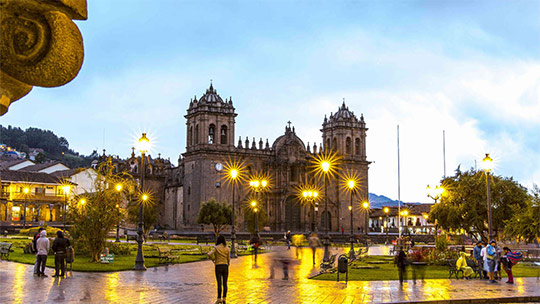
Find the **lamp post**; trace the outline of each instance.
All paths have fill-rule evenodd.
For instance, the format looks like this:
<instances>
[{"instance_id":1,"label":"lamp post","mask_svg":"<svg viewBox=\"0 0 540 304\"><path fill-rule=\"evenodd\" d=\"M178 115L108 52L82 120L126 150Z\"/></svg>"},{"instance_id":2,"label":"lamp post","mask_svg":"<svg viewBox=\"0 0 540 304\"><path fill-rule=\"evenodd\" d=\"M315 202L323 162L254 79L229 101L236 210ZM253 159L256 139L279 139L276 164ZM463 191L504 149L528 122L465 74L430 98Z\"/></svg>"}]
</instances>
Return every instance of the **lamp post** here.
<instances>
[{"instance_id":1,"label":"lamp post","mask_svg":"<svg viewBox=\"0 0 540 304\"><path fill-rule=\"evenodd\" d=\"M309 205L313 207L313 211L311 213L311 217L310 232L312 233L317 230L316 229L315 218L315 211L318 211L318 205L315 201L317 200L318 196L318 191L310 188L309 187L302 191L302 200L308 203L309 203Z\"/></svg>"},{"instance_id":2,"label":"lamp post","mask_svg":"<svg viewBox=\"0 0 540 304\"><path fill-rule=\"evenodd\" d=\"M350 196L350 203L348 207L348 208L350 212L350 245L349 258L351 259L355 259L354 244L355 239L354 235L353 214L353 193L355 192L356 188L356 184L355 180L351 179L350 178L347 182L347 188L349 192Z\"/></svg>"},{"instance_id":3,"label":"lamp post","mask_svg":"<svg viewBox=\"0 0 540 304\"><path fill-rule=\"evenodd\" d=\"M63 209L63 230L66 231L66 212L67 198L70 192L71 186L69 185L64 185L62 187L64 194L65 197Z\"/></svg>"},{"instance_id":4,"label":"lamp post","mask_svg":"<svg viewBox=\"0 0 540 304\"><path fill-rule=\"evenodd\" d=\"M366 237L368 236L369 226L369 208L370 206L368 201L364 201L362 205L363 208L366 213L366 225L365 233Z\"/></svg>"},{"instance_id":5,"label":"lamp post","mask_svg":"<svg viewBox=\"0 0 540 304\"><path fill-rule=\"evenodd\" d=\"M329 247L330 243L329 236L329 221L330 219L328 211L328 197L327 184L328 174L330 170L330 162L326 161L322 161L324 162L321 162L321 168L323 172L324 183L325 197L325 210L324 214L325 222L325 234L323 243L324 247L324 251L323 262L327 263L329 260L330 256Z\"/></svg>"},{"instance_id":6,"label":"lamp post","mask_svg":"<svg viewBox=\"0 0 540 304\"><path fill-rule=\"evenodd\" d=\"M23 195L24 207L23 224L23 229L27 228L26 227L26 218L27 214L26 212L27 200L27 196L30 191L31 190L27 187L24 187L23 190Z\"/></svg>"},{"instance_id":7,"label":"lamp post","mask_svg":"<svg viewBox=\"0 0 540 304\"><path fill-rule=\"evenodd\" d=\"M433 188L429 185L427 185L427 196L433 199L435 204L437 203L440 198L444 195L445 191L444 187L439 185L436 185L435 188Z\"/></svg>"},{"instance_id":8,"label":"lamp post","mask_svg":"<svg viewBox=\"0 0 540 304\"><path fill-rule=\"evenodd\" d=\"M119 230L120 220L118 220L116 228L116 238L115 242L120 242L119 235ZM115 187L116 191L120 193L121 192L123 187L122 184L117 184ZM119 211L119 204L116 204L117 211Z\"/></svg>"},{"instance_id":9,"label":"lamp post","mask_svg":"<svg viewBox=\"0 0 540 304\"><path fill-rule=\"evenodd\" d=\"M256 198L261 202L261 206L262 204L264 192L269 187L269 183L267 179L263 178L254 178L250 180L249 185L252 190L256 193ZM253 210L256 214L256 226L255 233L257 237L258 235L258 213L259 209L257 207L256 209L257 203L256 199L251 203L253 208Z\"/></svg>"},{"instance_id":10,"label":"lamp post","mask_svg":"<svg viewBox=\"0 0 540 304\"><path fill-rule=\"evenodd\" d=\"M490 187L490 173L493 167L493 159L490 158L489 153L486 153L486 155L483 160L483 164L484 170L486 174L486 185L487 199L488 221L488 228L489 238L491 241L495 237L493 233L492 218L491 200Z\"/></svg>"},{"instance_id":11,"label":"lamp post","mask_svg":"<svg viewBox=\"0 0 540 304\"><path fill-rule=\"evenodd\" d=\"M143 248L142 250L143 240L143 208L144 204L148 199L148 195L143 193L141 200L139 208L139 219L137 233L138 234L137 239L138 246L137 250L137 254L135 262L134 270L147 270L144 263ZM141 170L140 187L141 191L144 191L145 163L145 153L149 150L150 146L150 140L146 137L146 133L142 133L142 135L138 142L138 149L141 153Z\"/></svg>"},{"instance_id":12,"label":"lamp post","mask_svg":"<svg viewBox=\"0 0 540 304\"><path fill-rule=\"evenodd\" d=\"M403 228L407 226L406 224L407 222L408 210L402 210L400 214L403 220L403 221L401 224L400 222L401 228L399 229L403 230ZM408 233L408 229L407 227L407 231Z\"/></svg>"},{"instance_id":13,"label":"lamp post","mask_svg":"<svg viewBox=\"0 0 540 304\"><path fill-rule=\"evenodd\" d=\"M386 238L385 243L387 246L388 242L388 234L389 224L388 219L389 209L388 207L384 207L383 210L386 216L385 224L385 228Z\"/></svg>"},{"instance_id":14,"label":"lamp post","mask_svg":"<svg viewBox=\"0 0 540 304\"><path fill-rule=\"evenodd\" d=\"M232 214L231 241L231 249L230 256L233 258L237 258L237 256L235 246L236 235L235 228L235 196L236 180L238 177L239 173L237 169L232 169L229 171L229 175L232 180L232 191Z\"/></svg>"}]
</instances>

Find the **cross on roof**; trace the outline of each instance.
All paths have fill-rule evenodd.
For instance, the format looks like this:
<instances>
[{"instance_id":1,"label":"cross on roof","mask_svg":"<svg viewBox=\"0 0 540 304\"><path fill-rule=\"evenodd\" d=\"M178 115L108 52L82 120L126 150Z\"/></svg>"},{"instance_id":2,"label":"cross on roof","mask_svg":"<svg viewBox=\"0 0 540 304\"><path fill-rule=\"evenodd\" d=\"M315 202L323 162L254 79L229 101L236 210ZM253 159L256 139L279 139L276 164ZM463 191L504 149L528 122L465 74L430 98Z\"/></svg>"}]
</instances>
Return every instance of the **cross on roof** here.
<instances>
[{"instance_id":1,"label":"cross on roof","mask_svg":"<svg viewBox=\"0 0 540 304\"><path fill-rule=\"evenodd\" d=\"M288 124L289 129L291 126L291 121L290 120L287 122Z\"/></svg>"}]
</instances>

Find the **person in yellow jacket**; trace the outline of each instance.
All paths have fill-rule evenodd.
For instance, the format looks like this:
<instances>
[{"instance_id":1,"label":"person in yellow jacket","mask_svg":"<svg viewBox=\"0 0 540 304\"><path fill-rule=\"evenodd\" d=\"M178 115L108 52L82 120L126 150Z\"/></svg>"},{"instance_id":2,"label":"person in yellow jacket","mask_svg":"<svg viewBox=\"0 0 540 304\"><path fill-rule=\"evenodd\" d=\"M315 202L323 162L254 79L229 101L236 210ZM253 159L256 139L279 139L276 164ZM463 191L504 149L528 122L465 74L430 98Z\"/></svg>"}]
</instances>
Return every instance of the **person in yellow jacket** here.
<instances>
[{"instance_id":1,"label":"person in yellow jacket","mask_svg":"<svg viewBox=\"0 0 540 304\"><path fill-rule=\"evenodd\" d=\"M471 267L467 266L466 253L464 252L460 252L460 257L457 261L456 263L456 267L458 271L461 270L463 271L463 275L465 279L471 279L471 275L473 274L473 271Z\"/></svg>"},{"instance_id":2,"label":"person in yellow jacket","mask_svg":"<svg viewBox=\"0 0 540 304\"><path fill-rule=\"evenodd\" d=\"M209 258L214 262L215 266L215 273L217 282L217 286L218 298L215 304L226 303L227 287L228 272L230 261L230 250L227 246L224 236L220 235L217 239L216 245L208 254ZM223 289L223 298L222 295L222 287Z\"/></svg>"}]
</instances>

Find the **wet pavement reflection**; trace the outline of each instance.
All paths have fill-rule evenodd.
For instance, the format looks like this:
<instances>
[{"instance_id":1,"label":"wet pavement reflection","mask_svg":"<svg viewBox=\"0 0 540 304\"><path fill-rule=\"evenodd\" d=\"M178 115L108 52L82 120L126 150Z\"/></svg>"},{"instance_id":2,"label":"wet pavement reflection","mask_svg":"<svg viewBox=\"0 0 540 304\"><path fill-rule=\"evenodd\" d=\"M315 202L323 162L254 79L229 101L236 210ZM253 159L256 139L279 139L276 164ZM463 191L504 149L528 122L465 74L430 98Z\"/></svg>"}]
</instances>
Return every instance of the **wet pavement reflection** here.
<instances>
[{"instance_id":1,"label":"wet pavement reflection","mask_svg":"<svg viewBox=\"0 0 540 304\"><path fill-rule=\"evenodd\" d=\"M316 252L317 264L313 265L311 248L301 248L299 254L300 260L296 259L295 249L288 250L284 247L274 247L276 252L259 255L256 265L253 257L247 256L232 260L230 268L228 303L374 303L398 301L438 300L455 299L488 298L515 296L540 296L539 288L540 282L535 278L516 278L516 285L498 284L491 284L478 280L429 280L421 281L416 284L406 283L401 287L398 281L367 281L343 282L313 280L308 278L319 272L319 265L323 253L321 248ZM216 288L213 262L207 261L158 267L149 269L145 272L126 271L111 273L93 273L73 272L65 279L48 277L48 278L33 277L33 266L0 261L0 303L81 303L214 303L216 295ZM289 280L283 280L283 272L279 260L285 258L290 261ZM382 254L388 249L381 245L381 248L373 247L371 252ZM347 248L333 248L333 253L344 253ZM270 279L271 267L274 263L274 278ZM52 270L47 268L46 273L52 274Z\"/></svg>"}]
</instances>

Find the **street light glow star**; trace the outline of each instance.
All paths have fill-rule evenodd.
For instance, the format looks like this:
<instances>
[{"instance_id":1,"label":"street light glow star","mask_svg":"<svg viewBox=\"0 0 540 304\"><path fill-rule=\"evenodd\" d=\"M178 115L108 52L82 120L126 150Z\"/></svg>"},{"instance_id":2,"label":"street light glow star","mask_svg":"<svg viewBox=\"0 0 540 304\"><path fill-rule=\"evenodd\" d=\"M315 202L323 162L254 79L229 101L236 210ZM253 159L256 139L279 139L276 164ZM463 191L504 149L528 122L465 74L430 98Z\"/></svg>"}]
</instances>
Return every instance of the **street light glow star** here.
<instances>
[{"instance_id":1,"label":"street light glow star","mask_svg":"<svg viewBox=\"0 0 540 304\"><path fill-rule=\"evenodd\" d=\"M312 174L313 172L318 179L324 176L331 178L335 177L338 173L338 166L340 163L340 158L336 152L332 151L324 151L314 155L310 162L309 169L310 167Z\"/></svg>"}]
</instances>

